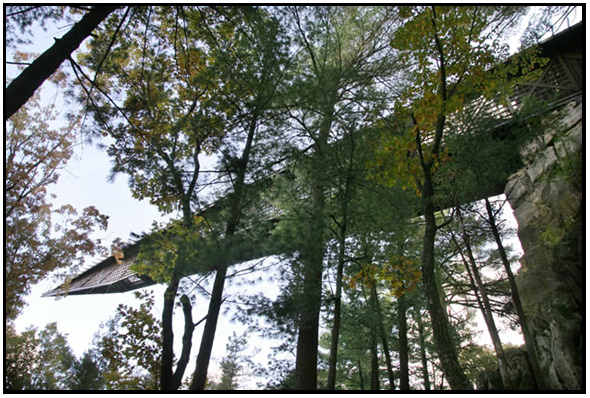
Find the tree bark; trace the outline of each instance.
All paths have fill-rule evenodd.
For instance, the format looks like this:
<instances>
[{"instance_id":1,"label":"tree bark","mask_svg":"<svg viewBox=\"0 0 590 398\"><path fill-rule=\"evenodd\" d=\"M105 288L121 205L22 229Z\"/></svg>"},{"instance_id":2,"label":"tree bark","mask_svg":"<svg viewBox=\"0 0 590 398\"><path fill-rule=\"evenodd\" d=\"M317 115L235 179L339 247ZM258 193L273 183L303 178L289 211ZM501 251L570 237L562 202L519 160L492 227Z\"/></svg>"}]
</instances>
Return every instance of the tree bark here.
<instances>
[{"instance_id":1,"label":"tree bark","mask_svg":"<svg viewBox=\"0 0 590 398\"><path fill-rule=\"evenodd\" d=\"M312 223L310 231L310 241L306 252L301 255L304 264L303 275L303 300L300 307L299 326L296 353L295 384L295 390L317 390L317 366L319 318L321 305L321 287L323 264L323 223L321 219L316 223ZM323 209L323 198L319 200L317 191L314 199L316 211ZM317 211L318 218L322 216L322 211Z\"/></svg>"},{"instance_id":2,"label":"tree bark","mask_svg":"<svg viewBox=\"0 0 590 398\"><path fill-rule=\"evenodd\" d=\"M319 326L321 304L325 219L324 221L325 191L322 173L324 169L324 153L327 143L333 119L334 107L336 102L333 98L325 108L324 115L314 147L315 151L312 157L312 167L314 172L311 176L311 203L310 216L308 220L309 240L302 250L303 274L303 302L300 310L299 329L296 352L295 385L295 390L317 390L317 365Z\"/></svg>"},{"instance_id":3,"label":"tree bark","mask_svg":"<svg viewBox=\"0 0 590 398\"><path fill-rule=\"evenodd\" d=\"M433 200L434 192L430 167L425 167L423 162L424 180L422 194L422 198L425 223L422 258L422 273L423 283L427 300L427 305L431 319L434 338L442 367L451 388L455 390L469 390L473 389L461 368L451 334L449 322L441 304L438 285L435 279L435 241L437 229Z\"/></svg>"},{"instance_id":4,"label":"tree bark","mask_svg":"<svg viewBox=\"0 0 590 398\"><path fill-rule=\"evenodd\" d=\"M359 375L360 381L360 390L364 390L364 380L362 371L362 367L361 360L356 361L358 362Z\"/></svg>"},{"instance_id":5,"label":"tree bark","mask_svg":"<svg viewBox=\"0 0 590 398\"><path fill-rule=\"evenodd\" d=\"M160 388L163 390L174 390L174 385L173 362L174 358L173 343L174 338L172 321L173 317L174 305L176 295L181 277L178 272L173 272L173 276L165 291L162 318L163 322L162 329L162 354L160 380Z\"/></svg>"},{"instance_id":6,"label":"tree bark","mask_svg":"<svg viewBox=\"0 0 590 398\"><path fill-rule=\"evenodd\" d=\"M174 353L173 343L174 339L173 328L173 319L174 305L180 281L184 275L182 274L186 264L185 260L189 256L184 252L188 248L182 248L175 262L171 279L165 291L162 318L162 357L160 378L161 390L173 390L177 389L175 379L178 378L182 379L183 374L177 373L176 377L173 371ZM182 225L185 230L189 231L193 224L192 212L190 206L190 199L194 185L185 192L181 184L177 187L181 197L180 203L182 207L183 217ZM195 167L193 178L196 182L200 169L200 165L198 161L198 154L200 151L200 144L195 150ZM187 346L183 344L183 354L189 357L192 342ZM177 179L178 173L174 167L170 165L170 171ZM188 353L184 353L184 349L189 349ZM185 325L185 333L187 330L188 325ZM187 319L185 312L185 323ZM186 303L182 305L186 308Z\"/></svg>"},{"instance_id":7,"label":"tree bark","mask_svg":"<svg viewBox=\"0 0 590 398\"><path fill-rule=\"evenodd\" d=\"M191 390L204 390L207 378L208 368L220 310L223 300L223 294L224 286L227 274L227 266L221 264L216 271L208 312L196 364L196 368L191 385ZM245 181L245 177L258 121L258 112L254 111L252 121L251 119L245 146L242 153L240 164L236 177L233 194L230 203L230 213L225 232L225 239L234 236L241 216L241 210L243 199ZM223 247L219 250L226 250Z\"/></svg>"},{"instance_id":8,"label":"tree bark","mask_svg":"<svg viewBox=\"0 0 590 398\"><path fill-rule=\"evenodd\" d=\"M374 391L379 390L379 368L377 350L377 334L375 330L371 330L371 350L370 348L371 354L371 387L370 389Z\"/></svg>"},{"instance_id":9,"label":"tree bark","mask_svg":"<svg viewBox=\"0 0 590 398\"><path fill-rule=\"evenodd\" d=\"M5 90L4 115L5 121L20 109L43 83L49 77L57 70L63 61L65 61L106 17L119 7L117 6L95 6L67 33L60 39L55 39L55 43L47 50L36 59L13 80Z\"/></svg>"},{"instance_id":10,"label":"tree bark","mask_svg":"<svg viewBox=\"0 0 590 398\"><path fill-rule=\"evenodd\" d=\"M178 390L182 383L182 378L185 372L189 360L192 347L192 338L195 326L192 317L192 307L189 298L185 295L181 295L180 301L183 307L185 326L182 342L182 351L174 375L174 389Z\"/></svg>"},{"instance_id":11,"label":"tree bark","mask_svg":"<svg viewBox=\"0 0 590 398\"><path fill-rule=\"evenodd\" d=\"M505 389L510 389L510 379L507 367L506 359L499 334L494 320L491 306L489 301L488 296L480 276L472 249L471 241L463 222L460 206L456 206L459 227L462 234L468 261L465 261L465 265L473 279L478 292L481 299L480 303L486 324L495 350L499 368L503 383Z\"/></svg>"},{"instance_id":12,"label":"tree bark","mask_svg":"<svg viewBox=\"0 0 590 398\"><path fill-rule=\"evenodd\" d=\"M542 390L548 389L543 377L539 363L537 353L534 337L531 334L520 298L514 275L511 269L510 264L499 233L495 219L493 210L487 197L485 203L488 216L488 220L502 260L505 269L507 274L511 291L511 297L519 318L521 328L527 349L527 355L530 361L537 387Z\"/></svg>"},{"instance_id":13,"label":"tree bark","mask_svg":"<svg viewBox=\"0 0 590 398\"><path fill-rule=\"evenodd\" d=\"M211 297L209 304L209 308L206 322L202 337L198 356L197 357L196 368L191 386L191 390L204 390L206 384L208 368L209 363L216 330L217 322L221 306L223 300L222 296L225 279L227 272L227 267L224 266L217 270Z\"/></svg>"},{"instance_id":14,"label":"tree bark","mask_svg":"<svg viewBox=\"0 0 590 398\"><path fill-rule=\"evenodd\" d=\"M334 311L333 324L331 334L331 342L329 358L329 364L327 386L327 390L334 390L336 381L337 360L339 336L340 332L341 310L342 281L345 256L345 254L346 220L343 223L340 229L341 235L339 241L339 246L337 270L336 281L336 290L334 300Z\"/></svg>"},{"instance_id":15,"label":"tree bark","mask_svg":"<svg viewBox=\"0 0 590 398\"><path fill-rule=\"evenodd\" d=\"M400 390L409 390L409 360L408 349L407 326L406 312L408 308L407 298L403 293L398 299L398 332L399 344L400 366Z\"/></svg>"},{"instance_id":16,"label":"tree bark","mask_svg":"<svg viewBox=\"0 0 590 398\"><path fill-rule=\"evenodd\" d=\"M378 297L375 285L371 286L371 297L374 304L374 310L376 317L379 335L381 340L382 350L383 348L386 363L388 379L390 384L390 390L395 390L395 380L393 370L391 357L389 349L389 345L387 341L387 337L383 323L383 319Z\"/></svg>"},{"instance_id":17,"label":"tree bark","mask_svg":"<svg viewBox=\"0 0 590 398\"><path fill-rule=\"evenodd\" d=\"M422 322L420 310L418 310L417 317L418 330L420 349L420 354L421 360L424 385L425 390L430 390L430 384L428 368L428 363L426 353L426 349L424 333L424 326Z\"/></svg>"}]
</instances>

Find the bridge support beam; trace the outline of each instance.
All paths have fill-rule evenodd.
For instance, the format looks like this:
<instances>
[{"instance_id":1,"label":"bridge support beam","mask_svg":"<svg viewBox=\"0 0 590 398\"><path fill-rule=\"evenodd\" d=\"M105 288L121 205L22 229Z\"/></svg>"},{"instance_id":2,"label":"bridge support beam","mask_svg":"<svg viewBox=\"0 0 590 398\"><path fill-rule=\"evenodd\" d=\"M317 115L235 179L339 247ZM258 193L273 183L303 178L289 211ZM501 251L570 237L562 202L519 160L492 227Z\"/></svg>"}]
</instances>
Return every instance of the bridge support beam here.
<instances>
[{"instance_id":1,"label":"bridge support beam","mask_svg":"<svg viewBox=\"0 0 590 398\"><path fill-rule=\"evenodd\" d=\"M573 102L562 108L564 129L558 132L547 132L524 148L522 152L526 166L510 177L505 189L505 193L513 209L518 225L518 235L524 251L517 279L518 288L531 333L535 340L541 371L549 389L556 390L577 390L583 388L583 317L585 280L584 275L584 247L583 188L582 103Z\"/></svg>"}]
</instances>

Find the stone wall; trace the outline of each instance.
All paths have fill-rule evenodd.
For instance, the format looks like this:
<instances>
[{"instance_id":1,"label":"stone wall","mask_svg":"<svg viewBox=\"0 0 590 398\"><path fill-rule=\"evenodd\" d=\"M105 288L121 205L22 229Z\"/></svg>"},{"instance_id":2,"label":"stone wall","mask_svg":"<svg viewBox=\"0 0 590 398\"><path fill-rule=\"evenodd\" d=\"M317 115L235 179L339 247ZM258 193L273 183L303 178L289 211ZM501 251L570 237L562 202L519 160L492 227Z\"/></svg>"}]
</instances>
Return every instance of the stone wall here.
<instances>
[{"instance_id":1,"label":"stone wall","mask_svg":"<svg viewBox=\"0 0 590 398\"><path fill-rule=\"evenodd\" d=\"M550 389L580 390L583 385L583 318L585 278L584 269L583 169L583 153L582 138L583 134L582 103L572 102L560 110L561 127L544 133L522 149L521 153L526 166L510 177L504 191L511 205L518 224L518 235L525 253L521 260L521 268L517 277L517 285L526 316L537 346L537 352L544 377Z\"/></svg>"}]
</instances>

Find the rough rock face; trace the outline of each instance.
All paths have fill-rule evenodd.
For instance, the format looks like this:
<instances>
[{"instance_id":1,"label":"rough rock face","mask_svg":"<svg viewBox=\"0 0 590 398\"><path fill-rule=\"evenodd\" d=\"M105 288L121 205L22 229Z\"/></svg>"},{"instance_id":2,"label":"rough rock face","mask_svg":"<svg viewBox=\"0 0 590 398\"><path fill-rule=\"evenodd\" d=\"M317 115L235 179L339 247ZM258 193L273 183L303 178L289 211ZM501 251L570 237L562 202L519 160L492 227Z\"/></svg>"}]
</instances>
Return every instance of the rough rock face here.
<instances>
[{"instance_id":1,"label":"rough rock face","mask_svg":"<svg viewBox=\"0 0 590 398\"><path fill-rule=\"evenodd\" d=\"M525 347L518 347L505 349L505 355L507 359L508 371L511 377L507 384L509 386L504 386L499 370L494 371L490 370L480 373L477 379L477 390L535 390L536 386L531 366L528 360Z\"/></svg>"},{"instance_id":2,"label":"rough rock face","mask_svg":"<svg viewBox=\"0 0 590 398\"><path fill-rule=\"evenodd\" d=\"M523 305L536 345L542 373L550 389L567 390L581 389L583 382L583 325L584 257L583 253L584 224L582 208L582 187L583 183L582 158L583 154L582 139L583 124L581 103L572 102L562 109L563 126L557 131L551 131L536 139L521 151L526 166L510 177L505 189L505 193L513 209L518 225L518 235L525 253L521 260L521 268L517 277L517 284Z\"/></svg>"}]
</instances>

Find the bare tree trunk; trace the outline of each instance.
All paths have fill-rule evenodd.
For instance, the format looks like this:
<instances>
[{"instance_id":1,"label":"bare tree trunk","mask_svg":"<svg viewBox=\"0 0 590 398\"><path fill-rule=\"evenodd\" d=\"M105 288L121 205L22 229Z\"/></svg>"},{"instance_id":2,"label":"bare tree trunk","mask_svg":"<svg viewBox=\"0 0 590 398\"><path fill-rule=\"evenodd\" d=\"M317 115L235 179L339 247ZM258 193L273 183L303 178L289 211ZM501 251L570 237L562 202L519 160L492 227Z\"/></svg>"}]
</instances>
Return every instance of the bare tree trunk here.
<instances>
[{"instance_id":1,"label":"bare tree trunk","mask_svg":"<svg viewBox=\"0 0 590 398\"><path fill-rule=\"evenodd\" d=\"M160 379L161 380L160 387L163 390L173 390L177 389L175 380L183 377L184 367L178 370L176 376L173 371L174 352L173 345L174 338L173 329L173 319L174 305L180 281L184 275L182 271L186 265L185 261L188 256L186 247L182 247L175 262L171 279L165 291L162 318L162 355ZM180 184L178 189L181 194L181 203L183 215L182 223L183 227L186 231L190 230L193 224L193 216L190 205L190 200L194 187L193 183L185 193ZM198 155L200 151L200 144L194 149L195 169L193 172L193 179L195 182L200 171L200 165L198 161ZM183 340L183 354L188 358L192 345L192 341ZM184 300L183 306L185 310L185 323L188 319L186 312L187 303L190 307L189 301ZM176 179L179 179L179 174L172 166L170 171ZM185 332L187 332L190 325L185 325Z\"/></svg>"},{"instance_id":2,"label":"bare tree trunk","mask_svg":"<svg viewBox=\"0 0 590 398\"><path fill-rule=\"evenodd\" d=\"M299 323L296 353L295 384L295 390L317 390L317 363L319 328L319 321L321 302L323 259L323 206L324 202L323 195L323 187L315 185L312 195L314 220L310 220L310 242L302 253L303 269L303 290L302 294L303 300L300 307Z\"/></svg>"},{"instance_id":3,"label":"bare tree trunk","mask_svg":"<svg viewBox=\"0 0 590 398\"><path fill-rule=\"evenodd\" d=\"M499 253L508 277L511 293L512 300L518 315L523 335L527 349L527 353L533 372L534 377L538 388L542 390L548 389L543 377L537 355L535 341L530 332L526 318L520 299L515 279L511 269L510 264L499 233L495 219L493 210L487 197L485 203L488 216L488 220L495 240L498 247Z\"/></svg>"},{"instance_id":4,"label":"bare tree trunk","mask_svg":"<svg viewBox=\"0 0 590 398\"><path fill-rule=\"evenodd\" d=\"M398 332L399 344L400 366L400 390L409 390L409 360L408 349L407 326L406 312L408 307L407 299L404 293L398 299Z\"/></svg>"},{"instance_id":5,"label":"bare tree trunk","mask_svg":"<svg viewBox=\"0 0 590 398\"><path fill-rule=\"evenodd\" d=\"M337 266L336 285L336 290L334 300L334 311L333 324L331 334L331 342L329 358L329 364L327 386L327 390L334 390L336 382L337 360L339 335L340 333L341 309L342 282L345 254L346 220L344 221L340 229L341 234L339 244L338 262Z\"/></svg>"},{"instance_id":6,"label":"bare tree trunk","mask_svg":"<svg viewBox=\"0 0 590 398\"><path fill-rule=\"evenodd\" d=\"M376 334L378 334L373 330L371 330L371 386L370 390L379 390L379 368L377 350L377 338Z\"/></svg>"},{"instance_id":7,"label":"bare tree trunk","mask_svg":"<svg viewBox=\"0 0 590 398\"><path fill-rule=\"evenodd\" d=\"M185 326L182 342L182 351L174 375L174 389L177 390L181 386L183 377L189 360L192 347L192 338L195 326L192 317L192 307L189 298L185 295L181 295L180 301L183 307Z\"/></svg>"},{"instance_id":8,"label":"bare tree trunk","mask_svg":"<svg viewBox=\"0 0 590 398\"><path fill-rule=\"evenodd\" d=\"M201 341L196 368L191 386L191 390L204 390L207 378L208 367L215 335L218 318L222 302L223 288L228 267L222 266L216 272L212 293L209 304L209 308L206 322Z\"/></svg>"},{"instance_id":9,"label":"bare tree trunk","mask_svg":"<svg viewBox=\"0 0 590 398\"><path fill-rule=\"evenodd\" d=\"M205 324L200 346L199 353L197 357L196 367L191 385L191 390L204 390L207 378L208 368L220 310L223 300L223 294L224 286L227 274L227 266L221 264L216 271L213 288L211 294L207 318ZM234 186L234 192L230 201L230 213L225 232L225 239L234 236L240 219L244 192L245 178L256 128L258 121L258 113L255 111L249 127L245 146L242 153L241 159ZM222 246L221 250L226 250Z\"/></svg>"},{"instance_id":10,"label":"bare tree trunk","mask_svg":"<svg viewBox=\"0 0 590 398\"><path fill-rule=\"evenodd\" d=\"M164 296L163 312L162 317L163 322L162 329L162 352L160 380L160 388L163 390L175 390L174 385L173 362L174 357L173 344L174 337L173 332L173 327L172 323L175 299L181 277L178 272L173 272L172 278L166 289Z\"/></svg>"},{"instance_id":11,"label":"bare tree trunk","mask_svg":"<svg viewBox=\"0 0 590 398\"><path fill-rule=\"evenodd\" d=\"M425 390L430 390L430 384L428 366L424 333L424 326L421 317L420 310L418 310L417 318L416 320L418 324L418 331L420 347L420 354L421 360L424 385Z\"/></svg>"},{"instance_id":12,"label":"bare tree trunk","mask_svg":"<svg viewBox=\"0 0 590 398\"><path fill-rule=\"evenodd\" d=\"M378 329L381 340L381 345L383 349L386 363L388 378L390 385L390 390L395 390L395 381L391 357L389 350L389 346L387 342L385 330L383 322L382 314L376 289L374 284L371 288L371 292L372 300L374 304L374 310L376 317Z\"/></svg>"},{"instance_id":13,"label":"bare tree trunk","mask_svg":"<svg viewBox=\"0 0 590 398\"><path fill-rule=\"evenodd\" d=\"M362 370L362 365L360 360L358 360L359 375L360 381L360 390L364 390L364 380Z\"/></svg>"},{"instance_id":14,"label":"bare tree trunk","mask_svg":"<svg viewBox=\"0 0 590 398\"><path fill-rule=\"evenodd\" d=\"M55 39L55 43L24 70L20 74L17 78L13 80L5 90L4 113L5 121L9 118L25 104L28 100L43 83L49 77L58 69L62 62L66 60L107 16L119 7L118 6L95 6L60 39Z\"/></svg>"},{"instance_id":15,"label":"bare tree trunk","mask_svg":"<svg viewBox=\"0 0 590 398\"><path fill-rule=\"evenodd\" d=\"M319 128L312 158L312 164L314 172L311 176L311 201L310 218L308 219L309 241L302 250L303 274L303 297L305 301L301 305L299 320L299 329L296 352L295 385L295 390L317 390L317 364L320 312L321 306L322 278L324 251L324 236L325 222L324 218L325 192L323 177L325 151L333 119L334 107L336 102L333 98L332 101L326 105L322 122Z\"/></svg>"},{"instance_id":16,"label":"bare tree trunk","mask_svg":"<svg viewBox=\"0 0 590 398\"><path fill-rule=\"evenodd\" d=\"M422 275L424 288L427 299L427 306L431 319L434 338L437 348L441 365L451 388L455 390L469 390L473 389L460 366L457 353L451 335L449 322L441 304L438 285L435 278L435 240L437 228L433 202L434 191L429 167L423 166L424 174L424 180L422 194L423 207L425 223L422 258Z\"/></svg>"},{"instance_id":17,"label":"bare tree trunk","mask_svg":"<svg viewBox=\"0 0 590 398\"><path fill-rule=\"evenodd\" d=\"M468 261L464 261L466 266L472 276L478 291L481 299L482 310L487 327L495 350L499 368L505 389L510 389L510 379L507 367L506 359L499 334L494 320L492 310L485 287L481 279L473 253L470 238L465 228L462 217L460 206L456 206L458 220L461 233L462 234Z\"/></svg>"}]
</instances>

